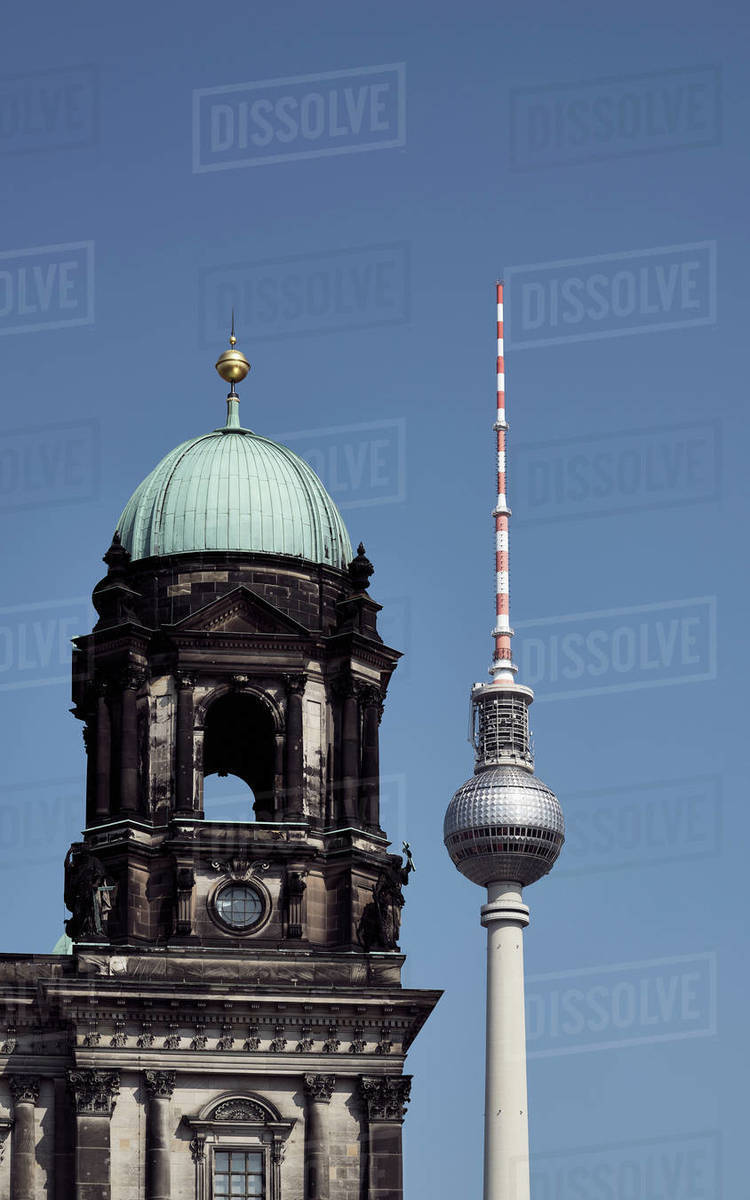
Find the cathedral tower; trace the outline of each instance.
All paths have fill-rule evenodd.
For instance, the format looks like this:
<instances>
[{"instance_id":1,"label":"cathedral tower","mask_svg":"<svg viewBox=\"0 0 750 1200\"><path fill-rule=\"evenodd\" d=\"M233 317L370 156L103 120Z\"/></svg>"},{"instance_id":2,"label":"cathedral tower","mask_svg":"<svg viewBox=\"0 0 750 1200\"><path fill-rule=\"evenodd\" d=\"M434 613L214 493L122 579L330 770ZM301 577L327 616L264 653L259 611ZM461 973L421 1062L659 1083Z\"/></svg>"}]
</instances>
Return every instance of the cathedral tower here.
<instances>
[{"instance_id":1,"label":"cathedral tower","mask_svg":"<svg viewBox=\"0 0 750 1200\"><path fill-rule=\"evenodd\" d=\"M176 1196L210 1200L397 1200L401 1195L401 1127L411 1084L403 1069L406 1052L439 995L402 988L399 927L412 860L393 853L380 823L378 744L384 698L399 656L377 633L378 604L367 593L372 567L361 544L354 555L341 516L312 469L294 453L241 425L236 385L250 370L233 336L216 369L230 385L225 425L173 449L136 489L121 515L92 599L99 617L92 632L76 639L73 660L73 712L83 723L87 755L85 829L66 857L67 955L0 958L0 996L6 1039L0 1039L0 1135L11 1126L4 1170L12 1200L29 1200L44 1189L58 1200L165 1200ZM232 776L246 799L231 820L215 818L204 800L204 781L213 775Z\"/></svg>"}]
</instances>

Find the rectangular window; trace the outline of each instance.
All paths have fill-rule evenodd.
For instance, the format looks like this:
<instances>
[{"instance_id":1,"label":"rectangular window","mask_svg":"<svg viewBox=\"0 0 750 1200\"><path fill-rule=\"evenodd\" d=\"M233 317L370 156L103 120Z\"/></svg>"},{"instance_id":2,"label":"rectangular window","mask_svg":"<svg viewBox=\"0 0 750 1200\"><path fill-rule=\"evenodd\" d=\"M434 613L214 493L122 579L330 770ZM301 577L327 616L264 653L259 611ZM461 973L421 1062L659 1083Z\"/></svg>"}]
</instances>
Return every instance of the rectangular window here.
<instances>
[{"instance_id":1,"label":"rectangular window","mask_svg":"<svg viewBox=\"0 0 750 1200\"><path fill-rule=\"evenodd\" d=\"M266 1194L265 1187L263 1155L260 1151L217 1151L214 1156L214 1200L264 1200Z\"/></svg>"}]
</instances>

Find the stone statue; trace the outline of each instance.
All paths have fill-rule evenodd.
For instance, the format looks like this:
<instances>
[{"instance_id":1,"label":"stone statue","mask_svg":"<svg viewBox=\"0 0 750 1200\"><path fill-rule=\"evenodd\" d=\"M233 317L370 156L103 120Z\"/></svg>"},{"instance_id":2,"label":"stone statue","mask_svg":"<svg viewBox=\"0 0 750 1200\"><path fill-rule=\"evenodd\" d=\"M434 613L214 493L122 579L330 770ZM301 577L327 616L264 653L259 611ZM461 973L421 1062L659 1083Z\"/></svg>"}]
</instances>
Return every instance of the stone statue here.
<instances>
[{"instance_id":1,"label":"stone statue","mask_svg":"<svg viewBox=\"0 0 750 1200\"><path fill-rule=\"evenodd\" d=\"M117 885L108 881L101 863L86 847L70 847L65 862L64 901L72 916L65 924L66 933L74 940L84 937L106 937L109 917L116 901Z\"/></svg>"},{"instance_id":2,"label":"stone statue","mask_svg":"<svg viewBox=\"0 0 750 1200\"><path fill-rule=\"evenodd\" d=\"M410 848L405 842L406 863L394 864L382 870L373 888L373 898L364 908L358 926L358 938L365 950L375 949L398 950L401 921L401 911L405 903L402 887L408 884L410 873L415 869Z\"/></svg>"}]
</instances>

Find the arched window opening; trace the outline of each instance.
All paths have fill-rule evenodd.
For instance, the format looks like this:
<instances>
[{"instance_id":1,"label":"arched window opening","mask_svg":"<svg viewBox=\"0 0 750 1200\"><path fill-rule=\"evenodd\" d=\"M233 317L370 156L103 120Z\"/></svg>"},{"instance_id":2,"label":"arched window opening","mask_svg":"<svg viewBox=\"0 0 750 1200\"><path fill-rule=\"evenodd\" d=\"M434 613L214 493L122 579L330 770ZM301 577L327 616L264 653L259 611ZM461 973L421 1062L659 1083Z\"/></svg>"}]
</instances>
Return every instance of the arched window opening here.
<instances>
[{"instance_id":1,"label":"arched window opening","mask_svg":"<svg viewBox=\"0 0 750 1200\"><path fill-rule=\"evenodd\" d=\"M219 774L218 772L204 777L203 792L203 805L205 816L210 820L244 822L255 820L255 795L245 780L234 774Z\"/></svg>"},{"instance_id":2,"label":"arched window opening","mask_svg":"<svg viewBox=\"0 0 750 1200\"><path fill-rule=\"evenodd\" d=\"M232 793L237 807L239 789L238 781L242 781L252 792L255 819L262 821L274 819L274 782L275 732L272 714L267 706L256 696L231 693L218 698L209 708L206 719L204 742L204 778L217 775L220 782L212 782L204 796L221 794L232 804L227 792ZM248 816L229 817L225 819L248 820Z\"/></svg>"}]
</instances>

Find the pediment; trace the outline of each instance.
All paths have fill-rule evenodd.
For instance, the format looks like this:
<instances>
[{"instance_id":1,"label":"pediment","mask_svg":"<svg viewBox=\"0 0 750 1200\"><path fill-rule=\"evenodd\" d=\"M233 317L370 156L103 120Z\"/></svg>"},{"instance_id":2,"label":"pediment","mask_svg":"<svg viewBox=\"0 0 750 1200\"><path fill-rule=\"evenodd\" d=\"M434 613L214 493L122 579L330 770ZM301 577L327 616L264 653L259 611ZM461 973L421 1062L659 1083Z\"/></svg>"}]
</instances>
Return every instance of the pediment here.
<instances>
[{"instance_id":1,"label":"pediment","mask_svg":"<svg viewBox=\"0 0 750 1200\"><path fill-rule=\"evenodd\" d=\"M305 627L249 588L242 586L216 599L171 627L173 632L188 633L198 632L207 633L305 635L309 632Z\"/></svg>"}]
</instances>

